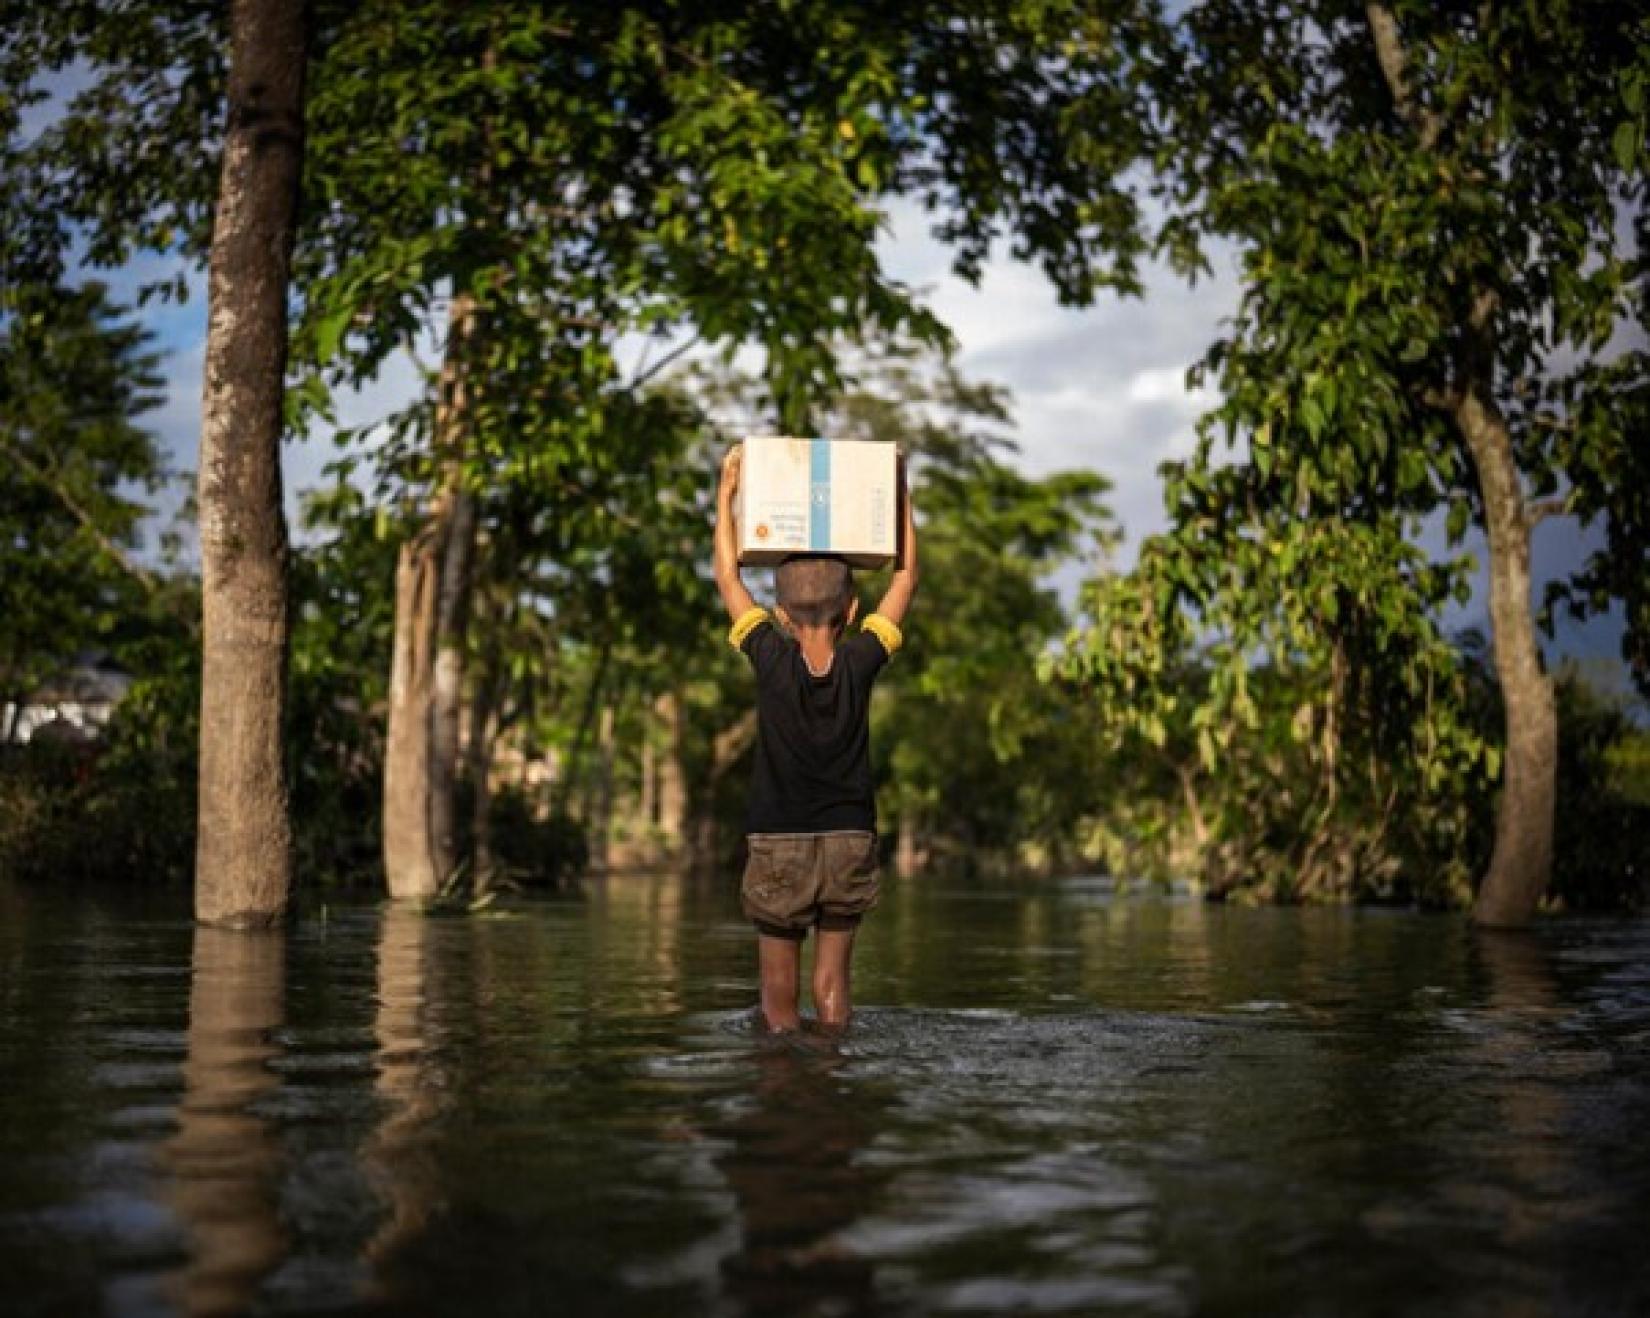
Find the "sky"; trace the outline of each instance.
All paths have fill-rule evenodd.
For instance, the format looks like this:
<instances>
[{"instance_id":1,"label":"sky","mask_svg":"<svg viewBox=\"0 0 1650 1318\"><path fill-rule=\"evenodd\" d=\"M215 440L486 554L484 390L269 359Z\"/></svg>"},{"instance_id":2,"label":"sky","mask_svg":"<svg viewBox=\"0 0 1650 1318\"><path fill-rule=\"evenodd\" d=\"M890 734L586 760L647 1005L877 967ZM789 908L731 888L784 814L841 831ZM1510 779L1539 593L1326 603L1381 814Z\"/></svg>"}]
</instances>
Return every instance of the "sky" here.
<instances>
[{"instance_id":1,"label":"sky","mask_svg":"<svg viewBox=\"0 0 1650 1318\"><path fill-rule=\"evenodd\" d=\"M1085 310L1061 307L1040 271L998 252L987 262L977 287L951 273L949 252L927 232L933 219L912 204L893 207L879 251L889 273L919 290L956 336L959 366L966 377L1005 385L1013 395L1020 464L1032 476L1074 467L1098 471L1112 482L1111 506L1123 536L1114 563L1126 569L1144 537L1165 528L1159 465L1191 453L1197 418L1214 402L1213 393L1189 391L1185 377L1235 309L1238 293L1235 260L1227 249L1212 252L1214 272L1191 285L1159 266L1147 269L1144 296L1125 299L1109 293ZM205 316L204 273L193 277L191 298L181 306L150 305L145 314L166 352L167 402L149 419L179 472L193 472L198 439ZM357 426L403 405L419 384L410 360L392 360L377 383L339 402L340 423ZM1549 519L1535 532L1534 553L1537 584L1575 569L1598 536L1568 519ZM1548 650L1550 656L1609 660L1619 653L1620 611L1585 624L1564 623ZM337 451L322 439L287 444L284 460L289 516L295 521L301 492L318 484ZM1479 590L1466 606L1452 608L1445 626L1486 628L1483 543L1468 541L1479 562ZM1428 526L1420 540L1434 554L1446 553L1440 526ZM117 290L134 288L144 271L122 271L112 282ZM1081 571L1073 566L1058 583L1069 595Z\"/></svg>"}]
</instances>

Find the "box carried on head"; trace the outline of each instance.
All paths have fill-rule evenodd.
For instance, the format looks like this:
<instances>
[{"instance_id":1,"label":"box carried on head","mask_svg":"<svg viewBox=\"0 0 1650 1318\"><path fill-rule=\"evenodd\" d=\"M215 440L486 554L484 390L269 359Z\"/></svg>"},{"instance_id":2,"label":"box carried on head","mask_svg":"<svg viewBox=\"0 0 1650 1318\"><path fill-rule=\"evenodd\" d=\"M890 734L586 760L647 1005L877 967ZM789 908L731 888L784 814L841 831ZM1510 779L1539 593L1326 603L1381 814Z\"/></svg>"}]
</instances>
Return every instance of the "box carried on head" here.
<instances>
[{"instance_id":1,"label":"box carried on head","mask_svg":"<svg viewBox=\"0 0 1650 1318\"><path fill-rule=\"evenodd\" d=\"M837 554L856 567L882 567L891 561L897 553L897 448L893 443L767 436L744 439L738 495L738 546L740 563L758 566L777 564L791 554L811 552Z\"/></svg>"}]
</instances>

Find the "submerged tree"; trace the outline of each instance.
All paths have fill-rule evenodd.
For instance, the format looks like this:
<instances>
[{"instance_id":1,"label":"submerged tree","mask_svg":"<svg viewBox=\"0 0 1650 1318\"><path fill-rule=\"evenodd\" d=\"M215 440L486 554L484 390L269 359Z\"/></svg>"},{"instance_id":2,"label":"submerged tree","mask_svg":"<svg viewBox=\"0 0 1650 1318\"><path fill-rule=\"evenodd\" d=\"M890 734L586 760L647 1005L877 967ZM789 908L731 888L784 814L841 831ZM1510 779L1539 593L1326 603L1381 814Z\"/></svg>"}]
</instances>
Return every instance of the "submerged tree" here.
<instances>
[{"instance_id":1,"label":"submerged tree","mask_svg":"<svg viewBox=\"0 0 1650 1318\"><path fill-rule=\"evenodd\" d=\"M291 890L291 829L283 753L288 638L287 549L280 464L287 343L288 265L294 236L303 149L306 32L303 0L236 0L231 15L227 123L211 249L204 394L198 482L203 605L200 748L195 909L203 922L240 925L271 923L282 916Z\"/></svg>"},{"instance_id":2,"label":"submerged tree","mask_svg":"<svg viewBox=\"0 0 1650 1318\"><path fill-rule=\"evenodd\" d=\"M1630 335L1645 313L1645 104L1650 91L1650 23L1631 6L1608 3L1520 6L1207 0L1185 11L1162 61L1159 97L1165 131L1159 158L1169 177L1170 236L1184 252L1203 234L1237 242L1245 290L1234 326L1203 366L1224 391L1194 459L1170 481L1171 533L1145 556L1140 597L1123 630L1149 634L1186 609L1226 630L1208 700L1192 711L1204 736L1235 711L1255 645L1284 658L1314 649L1333 660L1351 602L1363 610L1355 625L1376 643L1358 654L1373 675L1416 691L1414 661L1441 677L1431 612L1450 585L1403 547L1428 515L1445 511L1452 543L1475 524L1487 538L1495 663L1506 713L1496 842L1473 909L1483 923L1519 923L1531 915L1550 877L1557 736L1552 686L1538 650L1529 538L1549 515L1603 521L1603 542L1572 601L1585 608L1626 598L1629 649L1643 681L1646 594L1644 492L1625 479L1646 420L1645 351ZM1108 604L1068 668L1101 673L1117 611ZM1410 744L1425 744L1438 708L1404 699L1384 716L1417 721ZM1245 445L1223 466L1216 443Z\"/></svg>"}]
</instances>

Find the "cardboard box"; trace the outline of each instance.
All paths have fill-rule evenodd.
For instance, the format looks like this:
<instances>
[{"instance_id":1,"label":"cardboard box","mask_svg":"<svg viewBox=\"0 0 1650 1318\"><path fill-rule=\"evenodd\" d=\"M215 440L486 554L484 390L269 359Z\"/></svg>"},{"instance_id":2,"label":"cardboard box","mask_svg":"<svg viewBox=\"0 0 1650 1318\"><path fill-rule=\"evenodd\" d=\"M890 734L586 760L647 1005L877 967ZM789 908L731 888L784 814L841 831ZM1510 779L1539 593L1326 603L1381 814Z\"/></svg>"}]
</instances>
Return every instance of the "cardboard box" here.
<instances>
[{"instance_id":1,"label":"cardboard box","mask_svg":"<svg viewBox=\"0 0 1650 1318\"><path fill-rule=\"evenodd\" d=\"M856 567L880 567L890 562L897 553L897 447L891 443L764 436L744 439L737 513L740 563L759 566L777 564L789 555L803 551L839 554Z\"/></svg>"}]
</instances>

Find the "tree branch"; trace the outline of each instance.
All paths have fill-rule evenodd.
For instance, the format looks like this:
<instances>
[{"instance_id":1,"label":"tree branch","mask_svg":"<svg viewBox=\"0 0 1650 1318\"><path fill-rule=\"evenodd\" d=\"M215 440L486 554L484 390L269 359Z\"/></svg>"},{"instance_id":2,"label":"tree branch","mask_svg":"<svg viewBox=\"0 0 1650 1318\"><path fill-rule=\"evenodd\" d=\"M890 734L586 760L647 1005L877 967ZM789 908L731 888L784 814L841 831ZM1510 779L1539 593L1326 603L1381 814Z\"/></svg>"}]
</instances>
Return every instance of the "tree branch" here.
<instances>
[{"instance_id":1,"label":"tree branch","mask_svg":"<svg viewBox=\"0 0 1650 1318\"><path fill-rule=\"evenodd\" d=\"M1565 495L1530 501L1525 508L1525 520L1527 528L1532 530L1542 521L1549 517L1570 515L1574 511L1573 492Z\"/></svg>"},{"instance_id":2,"label":"tree branch","mask_svg":"<svg viewBox=\"0 0 1650 1318\"><path fill-rule=\"evenodd\" d=\"M147 589L153 591L157 584L153 574L129 559L124 551L99 528L90 512L48 471L9 441L0 439L0 443L25 471L49 491L76 520L108 558Z\"/></svg>"},{"instance_id":3,"label":"tree branch","mask_svg":"<svg viewBox=\"0 0 1650 1318\"><path fill-rule=\"evenodd\" d=\"M1368 0L1365 8L1379 63L1400 117L1416 133L1422 150L1429 150L1435 145L1442 130L1442 121L1439 115L1421 108L1408 81L1408 61L1396 20L1388 6L1375 0Z\"/></svg>"}]
</instances>

